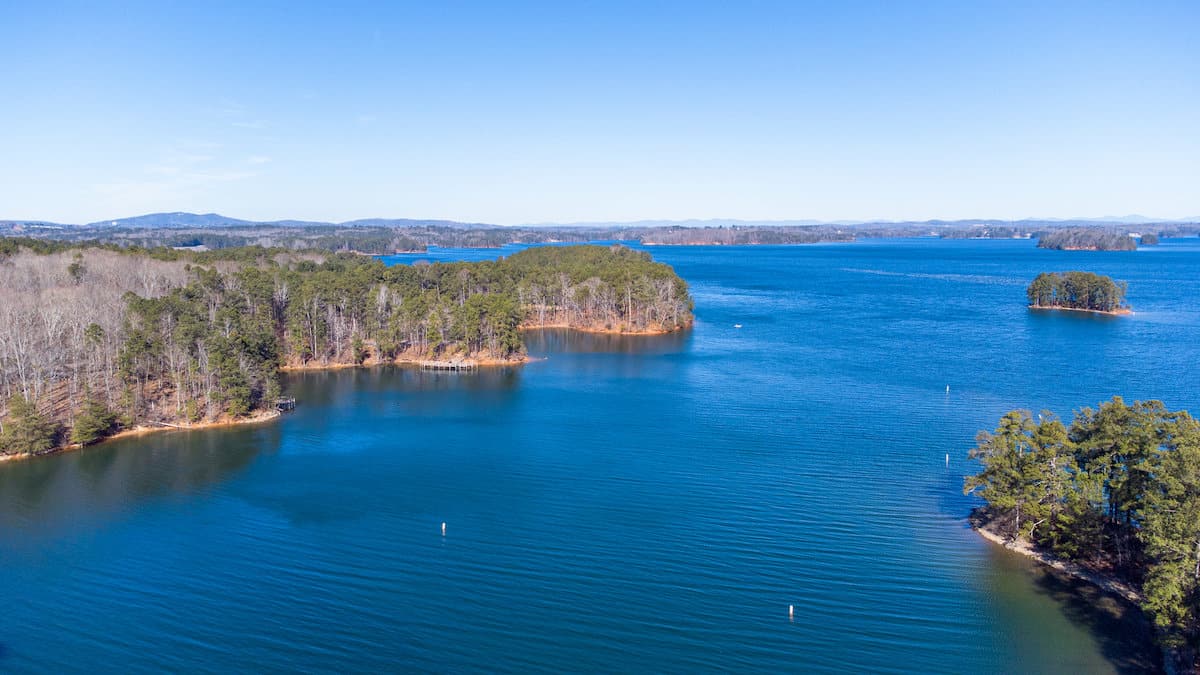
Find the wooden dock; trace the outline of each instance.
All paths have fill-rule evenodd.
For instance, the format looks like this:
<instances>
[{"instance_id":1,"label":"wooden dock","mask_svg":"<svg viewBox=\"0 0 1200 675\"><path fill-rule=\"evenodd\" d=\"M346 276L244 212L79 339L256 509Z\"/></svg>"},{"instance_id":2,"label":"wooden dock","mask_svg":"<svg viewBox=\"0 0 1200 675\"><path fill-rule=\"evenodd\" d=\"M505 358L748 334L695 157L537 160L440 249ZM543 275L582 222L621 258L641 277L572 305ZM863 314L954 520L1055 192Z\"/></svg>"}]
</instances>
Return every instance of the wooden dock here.
<instances>
[{"instance_id":1,"label":"wooden dock","mask_svg":"<svg viewBox=\"0 0 1200 675\"><path fill-rule=\"evenodd\" d=\"M443 371L471 371L477 369L477 364L469 362L451 361L425 361L420 364L422 370Z\"/></svg>"},{"instance_id":2,"label":"wooden dock","mask_svg":"<svg viewBox=\"0 0 1200 675\"><path fill-rule=\"evenodd\" d=\"M281 398L277 398L274 405L279 412L286 412L295 410L296 404L296 399L293 397L285 397Z\"/></svg>"}]
</instances>

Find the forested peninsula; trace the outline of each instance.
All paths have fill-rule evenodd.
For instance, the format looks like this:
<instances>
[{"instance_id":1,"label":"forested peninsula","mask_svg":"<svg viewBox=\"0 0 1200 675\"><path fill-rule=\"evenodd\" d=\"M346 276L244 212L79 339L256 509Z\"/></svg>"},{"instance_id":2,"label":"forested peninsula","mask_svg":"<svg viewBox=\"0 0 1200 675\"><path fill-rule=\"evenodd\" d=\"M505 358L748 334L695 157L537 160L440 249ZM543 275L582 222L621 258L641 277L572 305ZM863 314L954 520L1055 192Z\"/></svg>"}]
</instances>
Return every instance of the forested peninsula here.
<instances>
[{"instance_id":1,"label":"forested peninsula","mask_svg":"<svg viewBox=\"0 0 1200 675\"><path fill-rule=\"evenodd\" d=\"M1054 309L1084 311L1108 314L1127 314L1131 312L1125 300L1128 285L1124 282L1117 282L1109 277L1081 271L1039 274L1027 288L1029 307L1035 309Z\"/></svg>"},{"instance_id":2,"label":"forested peninsula","mask_svg":"<svg viewBox=\"0 0 1200 675\"><path fill-rule=\"evenodd\" d=\"M1117 396L1096 409L1082 408L1068 427L1050 412L1043 412L1036 423L1028 411L1012 411L1004 415L994 432L981 431L969 456L983 466L979 473L966 479L963 491L980 495L987 503L972 516L975 527L1018 545L1025 543L1033 555L1086 577L1137 602L1153 621L1160 640L1180 672L1197 672L1200 637L1200 422L1184 411L1169 411L1160 400L1127 404Z\"/></svg>"},{"instance_id":3,"label":"forested peninsula","mask_svg":"<svg viewBox=\"0 0 1200 675\"><path fill-rule=\"evenodd\" d=\"M552 327L615 333L655 333L683 329L692 323L692 303L686 283L669 267L625 246L573 246L532 248L495 261L388 266L369 256L248 247L206 252L74 245L27 239L0 240L0 459L38 454L70 444L90 444L124 428L197 426L273 416L281 369L436 361L474 364L519 363L525 359L521 329Z\"/></svg>"}]
</instances>

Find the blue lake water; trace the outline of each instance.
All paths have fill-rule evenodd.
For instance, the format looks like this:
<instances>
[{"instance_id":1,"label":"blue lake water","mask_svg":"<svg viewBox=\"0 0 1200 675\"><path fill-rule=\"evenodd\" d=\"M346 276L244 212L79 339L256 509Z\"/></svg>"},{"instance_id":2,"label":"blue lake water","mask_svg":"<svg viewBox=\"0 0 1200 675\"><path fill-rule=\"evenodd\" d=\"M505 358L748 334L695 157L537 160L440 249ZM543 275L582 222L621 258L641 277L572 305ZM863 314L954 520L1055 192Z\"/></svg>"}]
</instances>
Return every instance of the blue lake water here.
<instances>
[{"instance_id":1,"label":"blue lake water","mask_svg":"<svg viewBox=\"0 0 1200 675\"><path fill-rule=\"evenodd\" d=\"M289 375L300 408L274 425L120 439L88 450L0 467L0 671L577 671L1112 672L1150 667L1153 655L1131 631L1136 618L1092 611L1089 593L981 540L964 523L973 501L960 493L974 434L1011 408L1049 409L1063 416L1112 396L1162 399L1172 408L1200 408L1200 240L1180 239L1134 253L1077 253L1037 250L1030 241L890 240L794 247L655 247L649 250L691 282L698 322L692 332L660 337L622 338L549 332L528 335L529 352L541 359L517 368L459 375L390 368ZM1039 271L1085 269L1128 281L1135 315L1118 318L1029 311L1023 288ZM507 252L441 250L390 260L492 258Z\"/></svg>"}]
</instances>

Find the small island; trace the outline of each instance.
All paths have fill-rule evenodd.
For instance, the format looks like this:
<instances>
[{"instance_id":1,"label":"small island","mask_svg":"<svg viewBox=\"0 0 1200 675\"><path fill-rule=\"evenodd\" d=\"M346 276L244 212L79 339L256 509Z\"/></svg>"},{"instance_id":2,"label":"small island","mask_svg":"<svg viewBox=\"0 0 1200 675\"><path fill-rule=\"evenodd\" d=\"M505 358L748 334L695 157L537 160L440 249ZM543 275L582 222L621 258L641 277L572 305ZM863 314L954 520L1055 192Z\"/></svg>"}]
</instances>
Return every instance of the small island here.
<instances>
[{"instance_id":1,"label":"small island","mask_svg":"<svg viewBox=\"0 0 1200 675\"><path fill-rule=\"evenodd\" d=\"M1113 229L1093 227L1068 227L1038 234L1038 249L1053 249L1057 251L1135 251L1138 247L1138 242L1126 232L1118 232Z\"/></svg>"},{"instance_id":2,"label":"small island","mask_svg":"<svg viewBox=\"0 0 1200 675\"><path fill-rule=\"evenodd\" d=\"M350 253L253 247L201 251L74 244L11 238L0 242L0 460L41 454L70 445L87 445L123 431L197 427L268 420L294 403L281 396L280 371L410 363L449 371L525 362L523 329L554 328L621 334L667 333L691 326L693 305L686 282L670 267L625 246L576 245L531 248L495 261L388 266L374 257Z\"/></svg>"},{"instance_id":3,"label":"small island","mask_svg":"<svg viewBox=\"0 0 1200 675\"><path fill-rule=\"evenodd\" d=\"M1094 409L1082 408L1068 427L1050 412L1043 412L1035 422L1029 411L1011 411L1003 416L994 432L981 431L969 456L981 464L980 472L965 479L964 493L978 495L987 503L972 514L971 523L983 536L1137 604L1152 621L1159 641L1178 672L1195 672L1200 644L1200 422L1184 411L1169 411L1160 400L1126 403L1118 396Z\"/></svg>"},{"instance_id":4,"label":"small island","mask_svg":"<svg viewBox=\"0 0 1200 675\"><path fill-rule=\"evenodd\" d=\"M1125 232L1102 228L1062 228L1039 234L1037 247L1046 249L1076 251L1125 251L1136 250L1137 246L1135 239Z\"/></svg>"},{"instance_id":5,"label":"small island","mask_svg":"<svg viewBox=\"0 0 1200 675\"><path fill-rule=\"evenodd\" d=\"M1131 310L1125 302L1127 287L1126 282L1116 282L1109 277L1081 271L1040 273L1028 287L1026 291L1030 309L1070 310L1115 315L1130 314Z\"/></svg>"}]
</instances>

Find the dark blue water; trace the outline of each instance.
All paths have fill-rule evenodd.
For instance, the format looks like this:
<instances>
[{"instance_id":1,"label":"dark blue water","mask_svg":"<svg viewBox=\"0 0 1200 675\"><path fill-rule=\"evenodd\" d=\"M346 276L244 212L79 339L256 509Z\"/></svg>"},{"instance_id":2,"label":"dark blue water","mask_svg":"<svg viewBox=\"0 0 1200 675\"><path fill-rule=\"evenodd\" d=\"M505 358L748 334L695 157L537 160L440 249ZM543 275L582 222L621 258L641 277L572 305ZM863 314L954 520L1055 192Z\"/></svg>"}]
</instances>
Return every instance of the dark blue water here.
<instances>
[{"instance_id":1,"label":"dark blue water","mask_svg":"<svg viewBox=\"0 0 1200 675\"><path fill-rule=\"evenodd\" d=\"M1111 397L1162 398L1170 407L1199 409L1200 241L1178 240L1132 253L1089 254L1036 250L1029 241L888 241L826 246L651 249L691 282L699 319L693 332L657 338L619 338L550 332L528 336L530 352L546 358L512 369L459 376L395 368L302 374L287 381L301 406L278 423L253 428L155 435L0 468L0 671L107 671L637 671L1108 672L1153 666L1152 655L1134 633L1137 617L982 541L963 521L974 502L960 493L974 434L1013 407L1062 413ZM1041 270L1087 269L1127 280L1136 315L1119 318L1029 312L1023 286Z\"/></svg>"}]
</instances>

